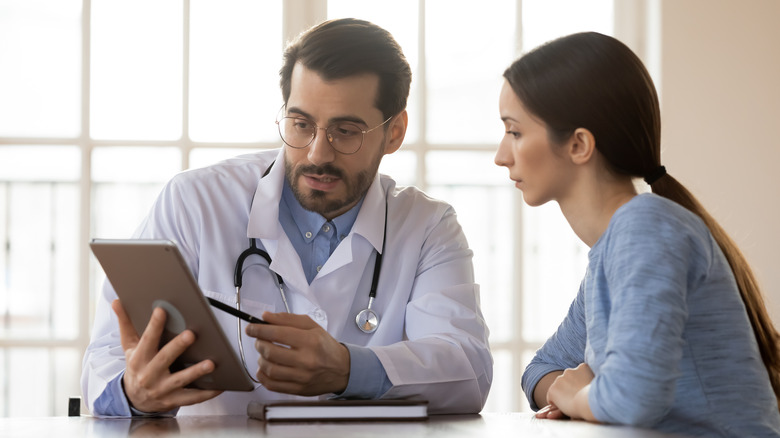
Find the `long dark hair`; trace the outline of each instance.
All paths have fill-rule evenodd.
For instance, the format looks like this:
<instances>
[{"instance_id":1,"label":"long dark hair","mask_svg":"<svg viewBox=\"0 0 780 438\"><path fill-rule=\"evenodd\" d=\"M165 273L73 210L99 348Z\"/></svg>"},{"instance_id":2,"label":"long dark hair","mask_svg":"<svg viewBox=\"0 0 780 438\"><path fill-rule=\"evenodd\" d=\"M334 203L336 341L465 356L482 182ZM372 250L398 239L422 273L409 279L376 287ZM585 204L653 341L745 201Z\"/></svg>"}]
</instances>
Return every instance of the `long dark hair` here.
<instances>
[{"instance_id":1,"label":"long dark hair","mask_svg":"<svg viewBox=\"0 0 780 438\"><path fill-rule=\"evenodd\" d=\"M623 43L614 38L594 32L587 32L566 36L542 45L517 60L505 71L504 76L527 110L545 122L552 142L559 143L569 138L578 127L587 128L597 140L596 147L605 158L612 172L642 178L651 183L652 192L678 203L700 217L708 227L727 259L735 278L776 397L780 398L780 336L769 318L759 286L743 254L725 231L688 190L661 167L660 139L661 121L657 94L651 78L640 59Z\"/></svg>"}]
</instances>

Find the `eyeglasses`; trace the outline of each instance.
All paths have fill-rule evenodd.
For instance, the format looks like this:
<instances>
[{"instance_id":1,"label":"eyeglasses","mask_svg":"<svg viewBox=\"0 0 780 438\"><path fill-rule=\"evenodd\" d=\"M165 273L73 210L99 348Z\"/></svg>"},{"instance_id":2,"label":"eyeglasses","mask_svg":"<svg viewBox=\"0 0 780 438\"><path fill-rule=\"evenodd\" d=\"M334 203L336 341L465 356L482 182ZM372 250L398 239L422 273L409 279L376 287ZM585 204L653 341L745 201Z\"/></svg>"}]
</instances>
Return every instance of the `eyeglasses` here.
<instances>
[{"instance_id":1,"label":"eyeglasses","mask_svg":"<svg viewBox=\"0 0 780 438\"><path fill-rule=\"evenodd\" d=\"M299 116L284 117L276 121L280 135L285 144L293 148L300 149L308 147L315 139L318 130L325 130L326 137L331 145L337 152L348 155L356 153L362 146L364 135L386 124L392 117L388 117L384 122L372 128L364 130L358 125L352 122L337 122L325 128L319 127L314 123L306 118Z\"/></svg>"}]
</instances>

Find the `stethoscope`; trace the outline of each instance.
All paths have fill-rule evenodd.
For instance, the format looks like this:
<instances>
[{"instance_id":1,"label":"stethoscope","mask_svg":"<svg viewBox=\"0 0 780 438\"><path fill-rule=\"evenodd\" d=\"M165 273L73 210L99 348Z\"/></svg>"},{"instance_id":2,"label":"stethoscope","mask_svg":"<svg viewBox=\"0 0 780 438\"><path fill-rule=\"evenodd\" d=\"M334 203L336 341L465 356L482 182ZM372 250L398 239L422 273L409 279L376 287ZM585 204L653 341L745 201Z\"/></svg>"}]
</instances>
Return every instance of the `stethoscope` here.
<instances>
[{"instance_id":1,"label":"stethoscope","mask_svg":"<svg viewBox=\"0 0 780 438\"><path fill-rule=\"evenodd\" d=\"M249 238L250 244L248 248L241 252L237 259L234 271L234 285L236 289L236 308L241 311L241 289L243 281L243 268L245 260L253 255L260 256L267 262L267 266L261 265L274 274L274 281L279 290L286 312L291 314L284 290L284 282L282 276L270 269L272 259L266 251L257 247L256 238ZM383 255L377 250L367 307L357 313L355 320L358 329L367 334L375 332L379 323L379 316L372 308L373 302L376 296ZM248 370L244 354L241 324L241 319L237 318L237 332L240 356L249 377L255 382L260 383ZM386 200L382 248L384 252L386 241L388 208ZM274 163L272 162L261 177L265 177L270 171Z\"/></svg>"},{"instance_id":2,"label":"stethoscope","mask_svg":"<svg viewBox=\"0 0 780 438\"><path fill-rule=\"evenodd\" d=\"M277 273L271 271L270 266L272 260L269 254L264 250L257 247L256 238L249 238L250 246L239 255L235 265L234 276L234 285L236 289L237 309L240 310L240 296L242 284L243 268L245 260L253 255L257 255L265 259L268 265L266 268L274 274L275 282L279 290L284 305L287 312L290 313L290 310L284 289L284 282L281 276ZM376 297L383 256L381 252L377 251L367 307L357 313L355 320L357 327L363 332L369 334L375 332L379 323L379 315L371 308ZM385 205L385 211L382 249L384 249L386 242L388 208L386 200ZM272 163L264 173L263 178L269 173L274 163ZM243 359L243 348L240 348ZM239 321L239 331L240 329L240 319Z\"/></svg>"},{"instance_id":3,"label":"stethoscope","mask_svg":"<svg viewBox=\"0 0 780 438\"><path fill-rule=\"evenodd\" d=\"M286 297L284 290L284 283L282 277L277 273L270 270L271 258L267 252L257 247L256 238L250 238L250 246L240 254L235 265L234 278L234 284L236 288L237 306L240 311L240 296L241 292L244 260L253 255L257 255L265 259L268 264L267 269L274 274L275 282L287 312L290 313L290 309ZM379 315L371 308L376 297L379 277L383 256L381 252L377 252L367 307L357 313L355 320L357 327L363 332L369 334L375 332L379 323ZM384 230L383 239L383 249L386 241L387 213L387 205L386 205Z\"/></svg>"}]
</instances>

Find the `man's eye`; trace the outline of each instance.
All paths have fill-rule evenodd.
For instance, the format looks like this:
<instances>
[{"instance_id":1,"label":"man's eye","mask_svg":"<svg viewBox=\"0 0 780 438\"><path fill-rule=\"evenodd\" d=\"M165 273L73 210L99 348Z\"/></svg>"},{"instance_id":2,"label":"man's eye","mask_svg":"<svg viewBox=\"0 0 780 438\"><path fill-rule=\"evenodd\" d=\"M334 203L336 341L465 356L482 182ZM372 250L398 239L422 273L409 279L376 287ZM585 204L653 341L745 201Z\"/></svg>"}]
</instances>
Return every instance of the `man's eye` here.
<instances>
[{"instance_id":1,"label":"man's eye","mask_svg":"<svg viewBox=\"0 0 780 438\"><path fill-rule=\"evenodd\" d=\"M313 125L311 122L305 119L293 119L293 126L297 129L310 129Z\"/></svg>"},{"instance_id":2,"label":"man's eye","mask_svg":"<svg viewBox=\"0 0 780 438\"><path fill-rule=\"evenodd\" d=\"M333 130L334 134L343 137L349 137L361 134L362 133L361 129L357 126L352 124L337 124L339 125L334 125Z\"/></svg>"}]
</instances>

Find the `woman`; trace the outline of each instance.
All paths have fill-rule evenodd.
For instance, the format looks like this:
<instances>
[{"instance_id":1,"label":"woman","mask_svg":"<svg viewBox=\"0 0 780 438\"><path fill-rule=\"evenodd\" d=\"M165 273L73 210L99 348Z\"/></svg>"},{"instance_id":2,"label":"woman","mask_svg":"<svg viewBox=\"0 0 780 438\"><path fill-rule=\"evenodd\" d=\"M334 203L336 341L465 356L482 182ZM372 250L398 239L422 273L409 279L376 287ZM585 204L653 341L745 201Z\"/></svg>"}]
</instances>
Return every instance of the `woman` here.
<instances>
[{"instance_id":1,"label":"woman","mask_svg":"<svg viewBox=\"0 0 780 438\"><path fill-rule=\"evenodd\" d=\"M506 167L531 207L556 200L572 229L590 248L589 265L580 290L558 330L537 353L523 375L523 388L538 418L572 418L645 427L704 436L780 436L777 396L780 392L779 336L769 319L757 283L740 250L699 203L660 163L660 109L652 80L639 59L621 41L596 33L580 33L554 40L521 57L507 69L499 107L507 131L496 153L495 164ZM653 193L637 194L634 181L643 177Z\"/></svg>"}]
</instances>

